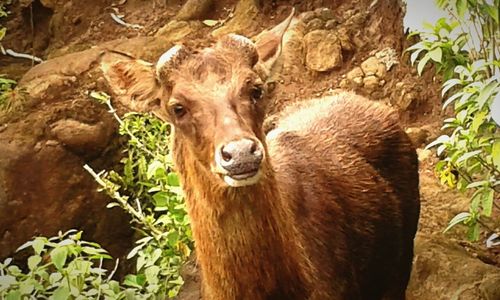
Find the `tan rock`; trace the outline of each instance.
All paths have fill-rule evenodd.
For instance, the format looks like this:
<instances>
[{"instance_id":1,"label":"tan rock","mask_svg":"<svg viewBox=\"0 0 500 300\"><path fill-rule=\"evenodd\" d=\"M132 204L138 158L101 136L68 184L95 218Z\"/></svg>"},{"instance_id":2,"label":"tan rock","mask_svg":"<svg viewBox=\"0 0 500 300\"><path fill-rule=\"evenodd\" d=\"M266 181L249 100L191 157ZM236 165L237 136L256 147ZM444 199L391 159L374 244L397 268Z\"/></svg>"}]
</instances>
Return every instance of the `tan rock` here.
<instances>
[{"instance_id":1,"label":"tan rock","mask_svg":"<svg viewBox=\"0 0 500 300\"><path fill-rule=\"evenodd\" d=\"M432 151L428 149L422 149L420 148L415 151L417 151L418 159L421 163L422 162L428 159L432 155Z\"/></svg>"},{"instance_id":2,"label":"tan rock","mask_svg":"<svg viewBox=\"0 0 500 300\"><path fill-rule=\"evenodd\" d=\"M348 72L346 77L349 81L353 81L353 83L356 79L360 78L362 83L362 78L364 75L363 71L360 67L356 67L349 72Z\"/></svg>"},{"instance_id":3,"label":"tan rock","mask_svg":"<svg viewBox=\"0 0 500 300\"><path fill-rule=\"evenodd\" d=\"M349 85L350 81L346 79L342 79L339 84L339 87L343 89L344 89L348 88L350 84Z\"/></svg>"},{"instance_id":4,"label":"tan rock","mask_svg":"<svg viewBox=\"0 0 500 300\"><path fill-rule=\"evenodd\" d=\"M338 36L343 50L352 51L354 50L354 47L349 36L347 28L343 27L339 29L337 33Z\"/></svg>"},{"instance_id":5,"label":"tan rock","mask_svg":"<svg viewBox=\"0 0 500 300\"><path fill-rule=\"evenodd\" d=\"M387 72L386 66L384 64L380 63L379 62L378 67L376 73L375 73L377 77L382 78L384 78Z\"/></svg>"},{"instance_id":6,"label":"tan rock","mask_svg":"<svg viewBox=\"0 0 500 300\"><path fill-rule=\"evenodd\" d=\"M306 54L306 66L312 70L321 72L330 70L338 66L342 63L342 51L340 41L334 32L323 30L316 30L306 34L305 38Z\"/></svg>"},{"instance_id":7,"label":"tan rock","mask_svg":"<svg viewBox=\"0 0 500 300\"><path fill-rule=\"evenodd\" d=\"M363 84L363 78L361 77L357 77L353 79L353 82L358 86L362 86Z\"/></svg>"},{"instance_id":8,"label":"tan rock","mask_svg":"<svg viewBox=\"0 0 500 300\"><path fill-rule=\"evenodd\" d=\"M72 119L62 119L51 125L51 133L60 141L71 150L74 152L85 154L94 153L98 154L99 152L103 150L110 140L114 127L107 125L102 121L100 121L95 124L88 124Z\"/></svg>"},{"instance_id":9,"label":"tan rock","mask_svg":"<svg viewBox=\"0 0 500 300\"><path fill-rule=\"evenodd\" d=\"M372 56L373 57L370 57L363 62L362 61L361 67L366 75L375 75L377 72L378 71L380 62L379 61L377 58Z\"/></svg>"},{"instance_id":10,"label":"tan rock","mask_svg":"<svg viewBox=\"0 0 500 300\"><path fill-rule=\"evenodd\" d=\"M395 49L388 47L376 52L375 56L379 61L380 62L385 65L387 71L391 69L393 65L395 65L399 63L399 56ZM416 68L412 68L412 70L414 69Z\"/></svg>"},{"instance_id":11,"label":"tan rock","mask_svg":"<svg viewBox=\"0 0 500 300\"><path fill-rule=\"evenodd\" d=\"M363 84L364 88L370 91L374 90L375 89L379 86L379 79L374 75L368 75L363 78Z\"/></svg>"}]
</instances>

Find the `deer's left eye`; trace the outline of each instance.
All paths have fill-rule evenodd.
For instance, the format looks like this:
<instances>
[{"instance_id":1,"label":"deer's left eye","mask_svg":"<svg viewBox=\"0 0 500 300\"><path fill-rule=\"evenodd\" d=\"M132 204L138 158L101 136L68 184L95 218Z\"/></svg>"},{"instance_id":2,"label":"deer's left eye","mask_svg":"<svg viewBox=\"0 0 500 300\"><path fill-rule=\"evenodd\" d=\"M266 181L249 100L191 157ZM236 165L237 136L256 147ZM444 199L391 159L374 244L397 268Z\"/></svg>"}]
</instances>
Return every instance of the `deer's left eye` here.
<instances>
[{"instance_id":1,"label":"deer's left eye","mask_svg":"<svg viewBox=\"0 0 500 300\"><path fill-rule=\"evenodd\" d=\"M258 86L253 86L250 91L250 96L253 101L256 102L262 98L264 94L262 87Z\"/></svg>"}]
</instances>

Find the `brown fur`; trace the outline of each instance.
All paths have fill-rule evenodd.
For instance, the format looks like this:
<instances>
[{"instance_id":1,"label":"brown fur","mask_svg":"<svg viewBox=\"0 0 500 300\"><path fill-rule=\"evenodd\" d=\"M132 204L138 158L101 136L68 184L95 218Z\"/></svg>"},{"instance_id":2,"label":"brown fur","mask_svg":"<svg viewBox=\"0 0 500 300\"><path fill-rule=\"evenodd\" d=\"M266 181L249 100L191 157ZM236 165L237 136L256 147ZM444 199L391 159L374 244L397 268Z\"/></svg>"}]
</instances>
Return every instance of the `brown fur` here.
<instances>
[{"instance_id":1,"label":"brown fur","mask_svg":"<svg viewBox=\"0 0 500 300\"><path fill-rule=\"evenodd\" d=\"M193 53L169 74L168 98L163 98L162 114L175 127L173 147L174 160L182 182L202 273L204 300L325 299L404 299L413 257L413 242L419 215L418 170L416 153L408 138L399 125L397 115L385 105L371 101L351 93L341 93L319 99L313 99L288 108L278 120L277 127L266 136L262 128L266 99L252 99L252 89L265 84L265 76L256 70L269 70L273 63L260 58L256 64L255 52L248 43L230 39L207 49ZM228 186L214 167L214 154L221 145L244 138L261 141L266 153L260 167L263 176L256 184L237 188ZM120 69L102 68L111 72L106 78L122 78L112 73ZM175 115L175 107L183 106L185 114ZM271 44L261 42L267 49Z\"/></svg>"}]
</instances>

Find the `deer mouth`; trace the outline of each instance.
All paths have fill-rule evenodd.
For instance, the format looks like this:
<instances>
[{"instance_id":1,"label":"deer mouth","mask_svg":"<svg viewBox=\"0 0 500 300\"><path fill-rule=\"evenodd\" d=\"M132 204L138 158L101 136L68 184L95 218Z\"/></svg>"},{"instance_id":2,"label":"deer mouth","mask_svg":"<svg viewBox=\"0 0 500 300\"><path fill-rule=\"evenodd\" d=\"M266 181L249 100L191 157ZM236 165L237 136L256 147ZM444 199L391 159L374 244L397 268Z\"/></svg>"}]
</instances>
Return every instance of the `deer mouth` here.
<instances>
[{"instance_id":1,"label":"deer mouth","mask_svg":"<svg viewBox=\"0 0 500 300\"><path fill-rule=\"evenodd\" d=\"M223 180L224 178L225 183L232 187L239 187L251 185L257 183L260 178L261 173L259 169L256 169L251 171L243 173L237 174L229 174L223 175Z\"/></svg>"}]
</instances>

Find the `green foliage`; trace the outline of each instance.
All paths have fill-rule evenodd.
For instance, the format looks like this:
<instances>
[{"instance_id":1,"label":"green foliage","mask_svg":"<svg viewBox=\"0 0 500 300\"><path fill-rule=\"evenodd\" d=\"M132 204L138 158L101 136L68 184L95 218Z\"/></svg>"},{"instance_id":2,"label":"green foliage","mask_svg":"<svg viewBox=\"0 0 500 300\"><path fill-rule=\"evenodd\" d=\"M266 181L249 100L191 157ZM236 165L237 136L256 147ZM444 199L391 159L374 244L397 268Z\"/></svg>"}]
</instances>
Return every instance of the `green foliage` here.
<instances>
[{"instance_id":1,"label":"green foliage","mask_svg":"<svg viewBox=\"0 0 500 300\"><path fill-rule=\"evenodd\" d=\"M12 101L11 100L15 94L14 93L14 88L16 84L16 81L9 79L3 77L6 75L0 75L0 110L6 111L10 111Z\"/></svg>"},{"instance_id":2,"label":"green foliage","mask_svg":"<svg viewBox=\"0 0 500 300\"><path fill-rule=\"evenodd\" d=\"M6 75L0 75L0 111L2 110L6 111L10 110L12 96L14 96L13 89L17 83L13 80L5 78ZM6 5L9 5L11 1L2 0L0 3L0 19L4 18L4 17L8 16L8 10L6 9ZM0 24L0 48L2 48L1 43L8 29Z\"/></svg>"},{"instance_id":3,"label":"green foliage","mask_svg":"<svg viewBox=\"0 0 500 300\"><path fill-rule=\"evenodd\" d=\"M436 73L443 75L445 81L442 87L442 95L447 97L443 104L443 109L452 106L454 110L454 116L445 120L443 128L445 134L427 146L428 148L437 146L437 154L444 158L436 164L436 171L442 183L469 194L471 199L469 211L458 214L450 222L445 231L458 224L468 225L468 239L475 240L479 239L481 219L491 217L494 206L498 206L497 202L500 182L500 136L497 126L491 118L490 109L493 100L500 91L500 61L498 61L500 36L500 26L498 12L500 0L494 0L493 5L483 0L437 0L438 6L449 11L454 21L450 22L443 18L434 25L425 25L429 32L418 33L423 40L406 50L412 52L410 59L412 64L418 61L417 69L420 75L429 61L436 66Z\"/></svg>"},{"instance_id":4,"label":"green foliage","mask_svg":"<svg viewBox=\"0 0 500 300\"><path fill-rule=\"evenodd\" d=\"M1 1L0 2L0 19L1 19L8 16L9 12L6 7L6 6L11 4L11 1L9 0L3 0ZM8 29L4 26L0 25L0 41L1 42L4 37L5 37L7 30ZM0 47L1 47L1 43L0 43Z\"/></svg>"},{"instance_id":5,"label":"green foliage","mask_svg":"<svg viewBox=\"0 0 500 300\"><path fill-rule=\"evenodd\" d=\"M9 258L0 263L0 299L12 300L23 299L111 299L146 299L137 288L125 287L112 279L115 271L110 272L102 267L103 260L111 258L106 251L99 244L80 240L82 232L71 230L65 233L59 232L58 236L50 238L38 237L19 247L17 251L30 249L32 254L27 260L27 269L23 270L12 263L12 259Z\"/></svg>"},{"instance_id":6,"label":"green foliage","mask_svg":"<svg viewBox=\"0 0 500 300\"><path fill-rule=\"evenodd\" d=\"M134 225L141 237L136 243L136 247L129 252L128 259L136 258L136 274L127 276L125 283L130 286L140 288L147 295L174 297L184 282L179 274L180 268L190 254L193 244L189 222L182 193L177 176L172 170L172 163L169 150L170 125L164 123L152 116L135 113L126 114L123 119L119 118L111 106L109 96L102 93L92 92L91 96L108 106L120 125L120 134L128 137L125 156L121 161L123 168L121 172L111 171L103 171L97 175L89 166L85 167L94 177L101 187L113 200L107 207L119 206L131 216Z\"/></svg>"}]
</instances>

